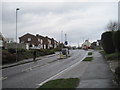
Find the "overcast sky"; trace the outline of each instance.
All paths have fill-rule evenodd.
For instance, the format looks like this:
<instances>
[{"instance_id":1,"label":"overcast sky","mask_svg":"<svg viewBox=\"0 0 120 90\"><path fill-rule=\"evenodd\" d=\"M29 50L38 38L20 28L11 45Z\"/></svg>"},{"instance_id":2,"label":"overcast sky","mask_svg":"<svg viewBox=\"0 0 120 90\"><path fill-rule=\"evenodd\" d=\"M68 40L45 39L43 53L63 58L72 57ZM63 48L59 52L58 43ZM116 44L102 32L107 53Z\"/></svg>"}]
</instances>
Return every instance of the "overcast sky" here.
<instances>
[{"instance_id":1,"label":"overcast sky","mask_svg":"<svg viewBox=\"0 0 120 90\"><path fill-rule=\"evenodd\" d=\"M63 42L64 40L64 35L66 32L67 36L67 39L70 45L78 45L78 42L80 45L83 41L84 40L89 39L91 42L97 40L101 38L101 33L105 31L106 29L106 25L111 21L117 21L118 19L118 3L116 2L3 2L2 5L2 33L4 37L11 38L15 38L16 32L16 26L15 28L16 22L15 23L16 17L15 18L16 13L16 8L20 8L20 10L18 12L18 37L19 37L27 33L30 33L35 35L38 34L45 36L47 36L52 37L58 41L61 41L61 31L63 31Z\"/></svg>"}]
</instances>

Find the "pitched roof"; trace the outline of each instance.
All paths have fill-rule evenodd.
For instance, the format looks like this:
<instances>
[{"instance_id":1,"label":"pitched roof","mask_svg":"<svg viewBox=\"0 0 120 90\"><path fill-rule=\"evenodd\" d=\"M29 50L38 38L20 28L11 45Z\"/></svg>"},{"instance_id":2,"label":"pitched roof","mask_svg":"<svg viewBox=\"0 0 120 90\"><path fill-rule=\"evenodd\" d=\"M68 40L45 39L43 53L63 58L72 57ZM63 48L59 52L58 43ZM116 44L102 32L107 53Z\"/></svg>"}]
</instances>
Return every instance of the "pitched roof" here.
<instances>
[{"instance_id":1,"label":"pitched roof","mask_svg":"<svg viewBox=\"0 0 120 90\"><path fill-rule=\"evenodd\" d=\"M28 33L20 37L19 38L19 39L27 35L29 35L35 37L37 37L35 35Z\"/></svg>"},{"instance_id":2,"label":"pitched roof","mask_svg":"<svg viewBox=\"0 0 120 90\"><path fill-rule=\"evenodd\" d=\"M45 37L38 34L36 34L36 37L39 38L45 38Z\"/></svg>"},{"instance_id":3,"label":"pitched roof","mask_svg":"<svg viewBox=\"0 0 120 90\"><path fill-rule=\"evenodd\" d=\"M0 31L0 40L6 41L5 40L5 39Z\"/></svg>"}]
</instances>

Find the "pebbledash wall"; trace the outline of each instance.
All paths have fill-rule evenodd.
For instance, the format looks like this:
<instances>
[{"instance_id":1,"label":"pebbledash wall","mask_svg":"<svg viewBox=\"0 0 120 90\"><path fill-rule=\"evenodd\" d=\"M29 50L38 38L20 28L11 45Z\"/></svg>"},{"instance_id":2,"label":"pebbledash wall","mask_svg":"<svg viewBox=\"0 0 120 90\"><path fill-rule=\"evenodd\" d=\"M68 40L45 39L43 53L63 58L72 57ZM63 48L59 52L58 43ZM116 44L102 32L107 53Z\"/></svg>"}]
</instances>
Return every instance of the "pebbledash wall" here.
<instances>
[{"instance_id":1,"label":"pebbledash wall","mask_svg":"<svg viewBox=\"0 0 120 90\"><path fill-rule=\"evenodd\" d=\"M26 49L28 49L26 50L30 49L28 44L22 43L17 43L17 48ZM6 43L5 48L6 49L12 48L16 48L16 43L14 42L12 43Z\"/></svg>"}]
</instances>

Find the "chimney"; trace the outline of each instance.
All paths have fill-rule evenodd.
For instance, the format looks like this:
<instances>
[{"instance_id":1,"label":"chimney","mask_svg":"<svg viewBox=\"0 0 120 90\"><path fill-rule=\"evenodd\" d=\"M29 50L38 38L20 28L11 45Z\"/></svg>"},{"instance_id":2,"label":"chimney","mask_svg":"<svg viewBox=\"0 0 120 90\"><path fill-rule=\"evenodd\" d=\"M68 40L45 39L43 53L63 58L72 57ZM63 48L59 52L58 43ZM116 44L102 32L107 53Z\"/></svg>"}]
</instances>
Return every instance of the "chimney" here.
<instances>
[{"instance_id":1,"label":"chimney","mask_svg":"<svg viewBox=\"0 0 120 90\"><path fill-rule=\"evenodd\" d=\"M36 34L36 36L39 36L39 34Z\"/></svg>"}]
</instances>

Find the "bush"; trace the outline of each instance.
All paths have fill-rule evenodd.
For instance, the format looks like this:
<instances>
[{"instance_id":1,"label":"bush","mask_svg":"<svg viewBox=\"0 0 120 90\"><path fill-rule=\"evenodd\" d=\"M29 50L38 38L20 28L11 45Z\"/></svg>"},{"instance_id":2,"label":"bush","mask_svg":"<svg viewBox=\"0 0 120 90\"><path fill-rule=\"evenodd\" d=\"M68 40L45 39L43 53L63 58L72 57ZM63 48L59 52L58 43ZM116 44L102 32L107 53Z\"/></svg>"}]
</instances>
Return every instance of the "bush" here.
<instances>
[{"instance_id":1,"label":"bush","mask_svg":"<svg viewBox=\"0 0 120 90\"><path fill-rule=\"evenodd\" d=\"M93 59L93 57L87 57L82 61L92 61Z\"/></svg>"},{"instance_id":2,"label":"bush","mask_svg":"<svg viewBox=\"0 0 120 90\"><path fill-rule=\"evenodd\" d=\"M92 52L88 52L88 55L92 55Z\"/></svg>"},{"instance_id":3,"label":"bush","mask_svg":"<svg viewBox=\"0 0 120 90\"><path fill-rule=\"evenodd\" d=\"M120 31L116 31L115 33L114 31L113 37L113 41L114 45L118 52L119 51L120 53Z\"/></svg>"},{"instance_id":4,"label":"bush","mask_svg":"<svg viewBox=\"0 0 120 90\"><path fill-rule=\"evenodd\" d=\"M108 60L120 60L120 53L118 52L113 53L109 54L105 53L105 51L100 51L100 53L104 56L106 56L104 57Z\"/></svg>"},{"instance_id":5,"label":"bush","mask_svg":"<svg viewBox=\"0 0 120 90\"><path fill-rule=\"evenodd\" d=\"M108 60L120 60L120 53L114 53L110 54L106 54L107 61Z\"/></svg>"},{"instance_id":6,"label":"bush","mask_svg":"<svg viewBox=\"0 0 120 90\"><path fill-rule=\"evenodd\" d=\"M106 53L114 53L115 52L115 48L113 44L113 40L112 37L113 33L114 32L111 31L103 33L101 37L102 45L103 48Z\"/></svg>"},{"instance_id":7,"label":"bush","mask_svg":"<svg viewBox=\"0 0 120 90\"><path fill-rule=\"evenodd\" d=\"M23 53L28 51L24 49L23 49L17 49L17 52L22 54Z\"/></svg>"},{"instance_id":8,"label":"bush","mask_svg":"<svg viewBox=\"0 0 120 90\"><path fill-rule=\"evenodd\" d=\"M45 49L44 51L46 56L47 55L54 54L56 52L54 50L50 49Z\"/></svg>"},{"instance_id":9,"label":"bush","mask_svg":"<svg viewBox=\"0 0 120 90\"><path fill-rule=\"evenodd\" d=\"M54 54L55 52L55 50L53 49L40 49L36 50L37 52L37 57L47 55Z\"/></svg>"},{"instance_id":10,"label":"bush","mask_svg":"<svg viewBox=\"0 0 120 90\"><path fill-rule=\"evenodd\" d=\"M61 48L56 48L53 50L57 51L61 51L63 49Z\"/></svg>"},{"instance_id":11,"label":"bush","mask_svg":"<svg viewBox=\"0 0 120 90\"><path fill-rule=\"evenodd\" d=\"M2 64L11 63L16 61L16 54L12 54L6 50L2 51Z\"/></svg>"},{"instance_id":12,"label":"bush","mask_svg":"<svg viewBox=\"0 0 120 90\"><path fill-rule=\"evenodd\" d=\"M3 62L2 61L3 64L15 62L16 60L16 50L14 49L9 49L8 51L6 50L2 50L2 60ZM33 50L17 49L17 59L18 61L26 59L33 58ZM37 54L37 57L47 55L54 54L55 52L55 50L53 49L38 49L40 50L36 50Z\"/></svg>"},{"instance_id":13,"label":"bush","mask_svg":"<svg viewBox=\"0 0 120 90\"><path fill-rule=\"evenodd\" d=\"M16 53L16 49L12 48L8 49L8 52L12 53L10 54Z\"/></svg>"}]
</instances>

